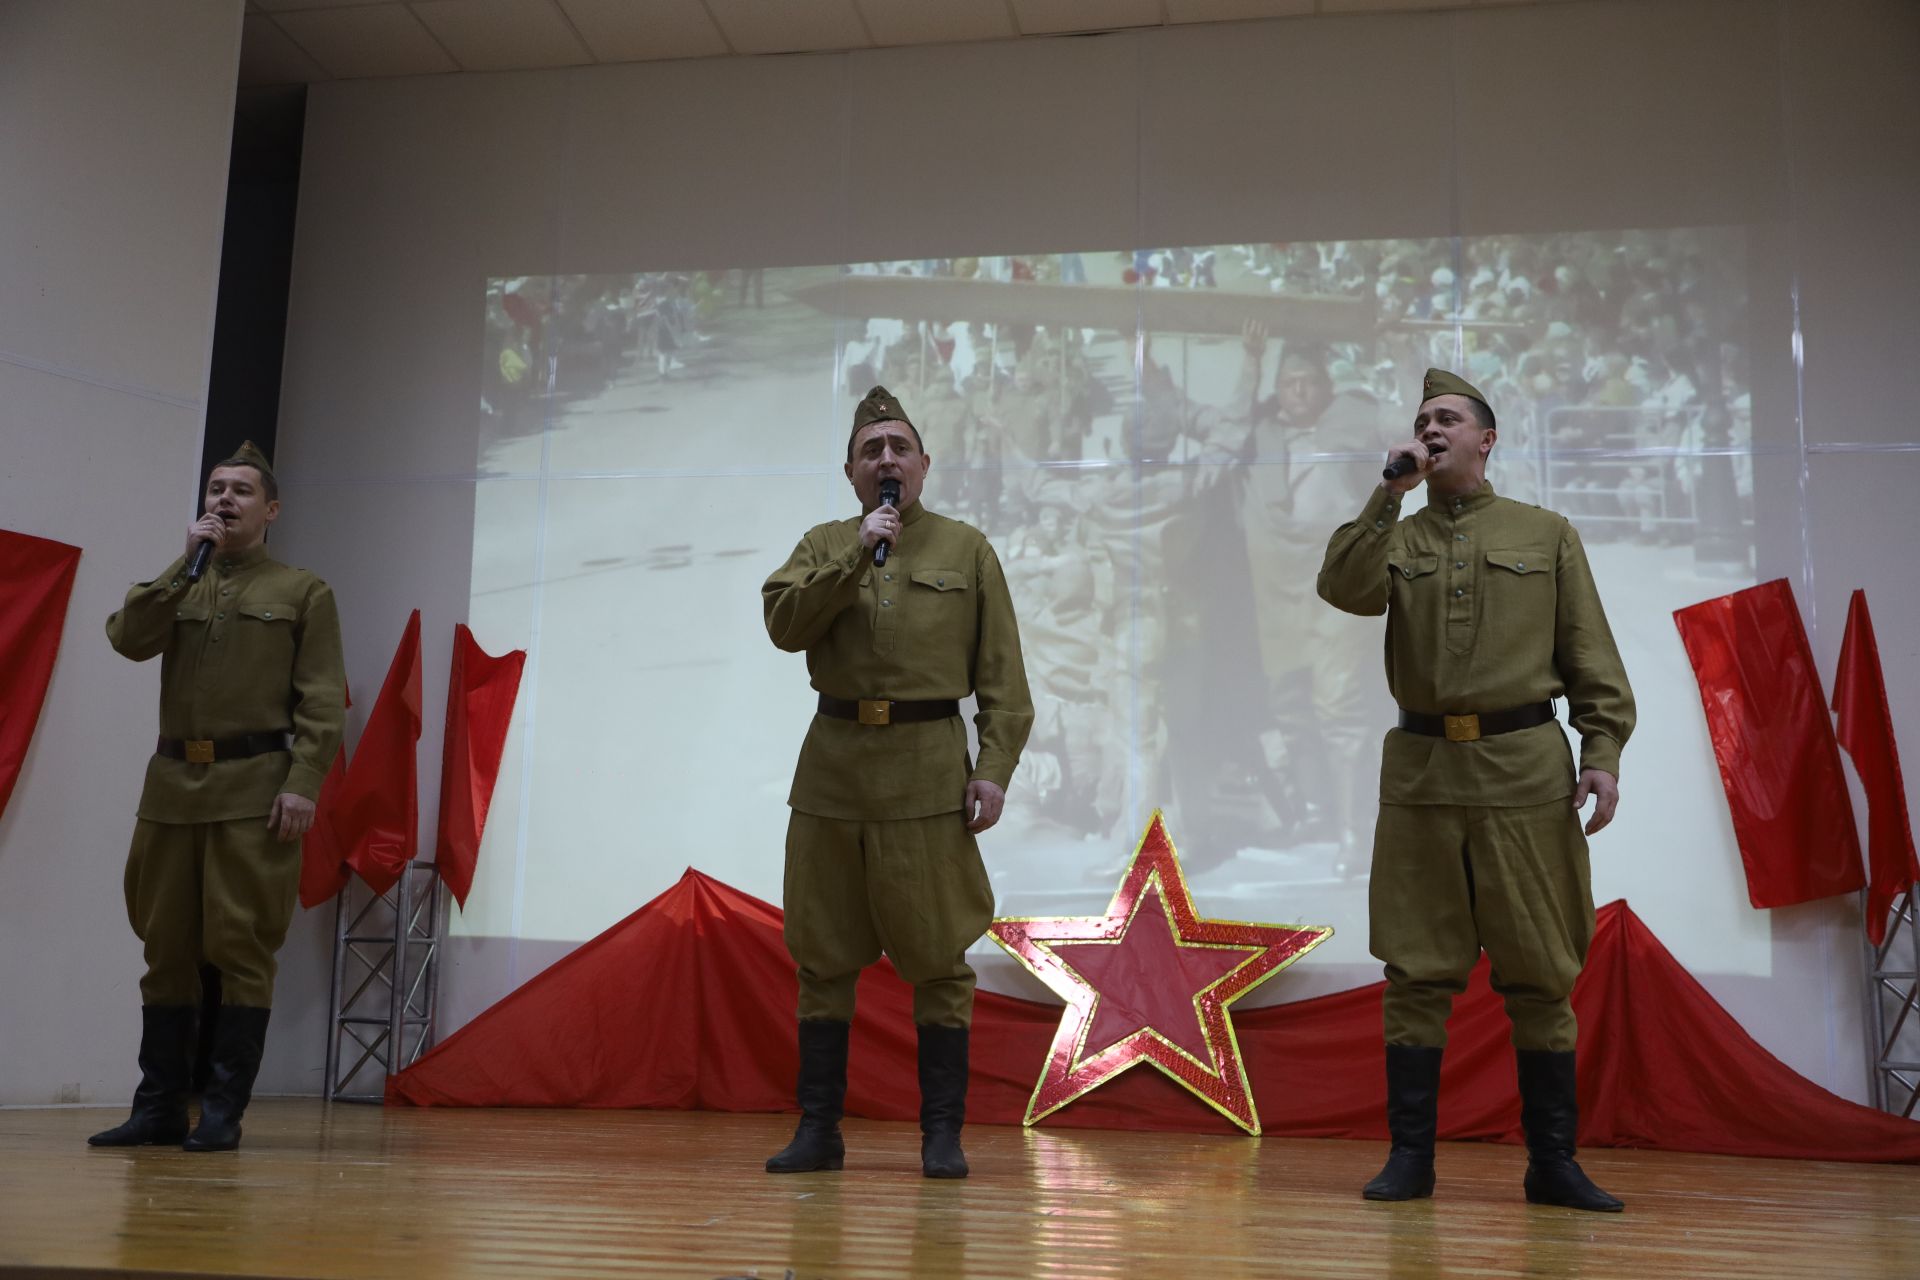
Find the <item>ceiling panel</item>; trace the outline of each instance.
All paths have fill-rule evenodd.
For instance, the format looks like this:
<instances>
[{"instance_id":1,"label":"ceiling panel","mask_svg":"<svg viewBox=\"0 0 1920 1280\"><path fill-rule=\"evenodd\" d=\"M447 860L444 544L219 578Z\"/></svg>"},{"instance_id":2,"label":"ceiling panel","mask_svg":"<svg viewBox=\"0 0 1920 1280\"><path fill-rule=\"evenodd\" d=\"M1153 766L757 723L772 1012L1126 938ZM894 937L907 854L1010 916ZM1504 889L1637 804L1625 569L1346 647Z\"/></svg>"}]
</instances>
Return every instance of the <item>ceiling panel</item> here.
<instances>
[{"instance_id":1,"label":"ceiling panel","mask_svg":"<svg viewBox=\"0 0 1920 1280\"><path fill-rule=\"evenodd\" d=\"M275 17L281 28L330 74L343 79L441 73L459 69L453 60L411 12L395 4L284 12Z\"/></svg>"},{"instance_id":2,"label":"ceiling panel","mask_svg":"<svg viewBox=\"0 0 1920 1280\"><path fill-rule=\"evenodd\" d=\"M602 62L614 63L725 55L730 50L702 0L558 0L595 57Z\"/></svg>"},{"instance_id":3,"label":"ceiling panel","mask_svg":"<svg viewBox=\"0 0 1920 1280\"><path fill-rule=\"evenodd\" d=\"M1322 13L1327 14L1362 12L1429 10L1466 7L1466 0L1320 0Z\"/></svg>"},{"instance_id":4,"label":"ceiling panel","mask_svg":"<svg viewBox=\"0 0 1920 1280\"><path fill-rule=\"evenodd\" d=\"M362 7L372 4L396 4L399 0L250 0L262 11L281 12L316 9Z\"/></svg>"},{"instance_id":5,"label":"ceiling panel","mask_svg":"<svg viewBox=\"0 0 1920 1280\"><path fill-rule=\"evenodd\" d=\"M584 64L594 59L553 0L415 0L411 8L464 70L477 71L542 68Z\"/></svg>"},{"instance_id":6,"label":"ceiling panel","mask_svg":"<svg viewBox=\"0 0 1920 1280\"><path fill-rule=\"evenodd\" d=\"M249 14L244 17L239 76L239 84L248 85L302 84L330 78L319 64L282 31L272 18L259 14Z\"/></svg>"},{"instance_id":7,"label":"ceiling panel","mask_svg":"<svg viewBox=\"0 0 1920 1280\"><path fill-rule=\"evenodd\" d=\"M1162 25L1165 17L1161 0L1011 0L1016 19L1023 34L1047 34Z\"/></svg>"},{"instance_id":8,"label":"ceiling panel","mask_svg":"<svg viewBox=\"0 0 1920 1280\"><path fill-rule=\"evenodd\" d=\"M743 54L838 50L870 47L871 42L853 0L706 0L709 8L735 52Z\"/></svg>"},{"instance_id":9,"label":"ceiling panel","mask_svg":"<svg viewBox=\"0 0 1920 1280\"><path fill-rule=\"evenodd\" d=\"M1017 34L1006 0L943 0L939 3L929 3L925 0L856 0L875 43L884 46L914 45L1011 38Z\"/></svg>"},{"instance_id":10,"label":"ceiling panel","mask_svg":"<svg viewBox=\"0 0 1920 1280\"><path fill-rule=\"evenodd\" d=\"M1308 15L1315 12L1315 0L1165 0L1168 21L1175 23L1186 23L1245 20Z\"/></svg>"}]
</instances>

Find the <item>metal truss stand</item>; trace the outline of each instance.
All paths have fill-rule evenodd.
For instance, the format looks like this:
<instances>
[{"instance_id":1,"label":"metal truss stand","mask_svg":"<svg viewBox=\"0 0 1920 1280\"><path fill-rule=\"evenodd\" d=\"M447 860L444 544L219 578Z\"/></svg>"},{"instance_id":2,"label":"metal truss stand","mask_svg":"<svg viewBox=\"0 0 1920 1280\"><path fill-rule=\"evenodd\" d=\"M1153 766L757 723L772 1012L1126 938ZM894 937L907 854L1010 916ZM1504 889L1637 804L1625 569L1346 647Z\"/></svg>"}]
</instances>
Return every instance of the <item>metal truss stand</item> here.
<instances>
[{"instance_id":1,"label":"metal truss stand","mask_svg":"<svg viewBox=\"0 0 1920 1280\"><path fill-rule=\"evenodd\" d=\"M441 882L434 865L412 862L386 894L375 894L356 876L337 897L326 1072L328 1098L333 1100L383 1102L386 1077L414 1063L433 1043L439 948L443 919Z\"/></svg>"},{"instance_id":2,"label":"metal truss stand","mask_svg":"<svg viewBox=\"0 0 1920 1280\"><path fill-rule=\"evenodd\" d=\"M1883 943L1878 948L1868 944L1869 995L1867 1012L1873 1052L1871 1079L1874 1102L1880 1109L1911 1118L1920 1099L1920 920L1913 886L1894 904Z\"/></svg>"}]
</instances>

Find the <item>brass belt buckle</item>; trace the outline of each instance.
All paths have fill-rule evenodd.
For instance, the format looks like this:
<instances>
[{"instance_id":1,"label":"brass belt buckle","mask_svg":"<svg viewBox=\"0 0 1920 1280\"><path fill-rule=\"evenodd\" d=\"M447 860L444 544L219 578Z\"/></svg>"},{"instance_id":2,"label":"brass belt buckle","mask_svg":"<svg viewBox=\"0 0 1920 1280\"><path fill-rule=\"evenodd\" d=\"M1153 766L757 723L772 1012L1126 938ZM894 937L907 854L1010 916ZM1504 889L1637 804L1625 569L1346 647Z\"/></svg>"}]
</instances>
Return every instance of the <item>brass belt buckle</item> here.
<instances>
[{"instance_id":1,"label":"brass belt buckle","mask_svg":"<svg viewBox=\"0 0 1920 1280\"><path fill-rule=\"evenodd\" d=\"M199 764L209 764L215 761L214 741L210 740L184 740L185 762Z\"/></svg>"},{"instance_id":2,"label":"brass belt buckle","mask_svg":"<svg viewBox=\"0 0 1920 1280\"><path fill-rule=\"evenodd\" d=\"M1482 736L1478 714L1443 716L1445 737L1450 742L1470 742L1479 740Z\"/></svg>"},{"instance_id":3,"label":"brass belt buckle","mask_svg":"<svg viewBox=\"0 0 1920 1280\"><path fill-rule=\"evenodd\" d=\"M858 722L863 725L876 726L884 726L891 724L891 702L886 700L869 700L861 699L858 704Z\"/></svg>"}]
</instances>

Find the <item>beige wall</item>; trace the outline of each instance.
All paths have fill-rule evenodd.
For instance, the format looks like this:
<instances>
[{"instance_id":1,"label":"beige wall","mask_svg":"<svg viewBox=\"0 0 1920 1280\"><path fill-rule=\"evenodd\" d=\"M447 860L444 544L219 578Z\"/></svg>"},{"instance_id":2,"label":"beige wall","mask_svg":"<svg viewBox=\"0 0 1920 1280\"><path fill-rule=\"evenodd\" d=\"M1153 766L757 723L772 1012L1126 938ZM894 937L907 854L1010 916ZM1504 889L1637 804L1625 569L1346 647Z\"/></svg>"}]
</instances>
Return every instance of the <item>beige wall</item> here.
<instances>
[{"instance_id":1,"label":"beige wall","mask_svg":"<svg viewBox=\"0 0 1920 1280\"><path fill-rule=\"evenodd\" d=\"M19 785L0 824L0 1104L125 1099L137 1078L139 944L128 930L119 884L157 699L157 663L135 667L109 650L101 627L129 582L150 577L176 553L191 513L202 433L242 6L239 0L179 0L162 6L131 0L13 0L0 7L0 121L0 314L0 526L83 547L58 664Z\"/></svg>"}]
</instances>

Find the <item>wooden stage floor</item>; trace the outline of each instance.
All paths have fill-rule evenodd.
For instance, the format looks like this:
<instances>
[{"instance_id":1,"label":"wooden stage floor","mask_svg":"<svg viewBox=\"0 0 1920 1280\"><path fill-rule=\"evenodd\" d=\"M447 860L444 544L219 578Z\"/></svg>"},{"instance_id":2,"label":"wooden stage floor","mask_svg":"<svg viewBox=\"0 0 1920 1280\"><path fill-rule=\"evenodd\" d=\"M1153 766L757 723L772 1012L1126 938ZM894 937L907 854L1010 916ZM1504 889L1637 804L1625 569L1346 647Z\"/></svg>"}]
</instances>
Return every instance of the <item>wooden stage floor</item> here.
<instances>
[{"instance_id":1,"label":"wooden stage floor","mask_svg":"<svg viewBox=\"0 0 1920 1280\"><path fill-rule=\"evenodd\" d=\"M1439 1198L1405 1205L1367 1204L1357 1190L1383 1159L1385 1144L987 1127L966 1131L973 1178L946 1184L919 1178L913 1126L851 1120L845 1173L771 1177L759 1165L789 1134L790 1117L663 1112L407 1110L270 1099L254 1104L240 1153L193 1156L174 1149L88 1150L83 1136L118 1120L120 1112L88 1109L0 1110L0 1274L194 1273L286 1277L646 1276L651 1277L1229 1277L1234 1276L1691 1278L1920 1277L1920 1169L1610 1151L1587 1153L1585 1167L1630 1205L1622 1216L1527 1207L1520 1198L1521 1150L1477 1143L1442 1146Z\"/></svg>"}]
</instances>

